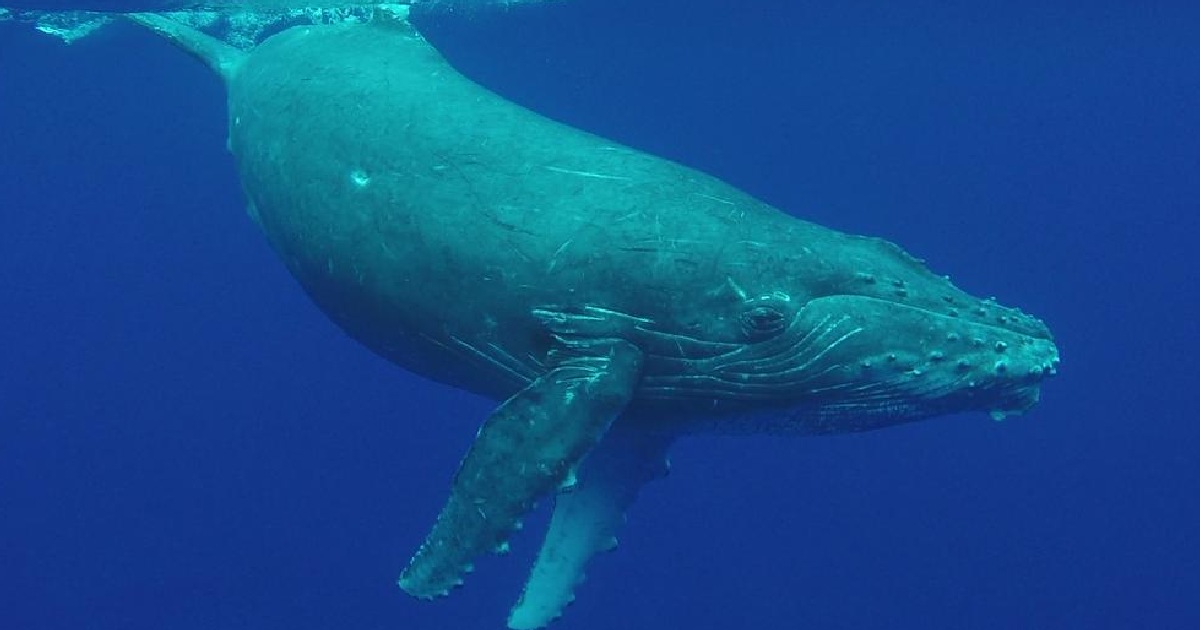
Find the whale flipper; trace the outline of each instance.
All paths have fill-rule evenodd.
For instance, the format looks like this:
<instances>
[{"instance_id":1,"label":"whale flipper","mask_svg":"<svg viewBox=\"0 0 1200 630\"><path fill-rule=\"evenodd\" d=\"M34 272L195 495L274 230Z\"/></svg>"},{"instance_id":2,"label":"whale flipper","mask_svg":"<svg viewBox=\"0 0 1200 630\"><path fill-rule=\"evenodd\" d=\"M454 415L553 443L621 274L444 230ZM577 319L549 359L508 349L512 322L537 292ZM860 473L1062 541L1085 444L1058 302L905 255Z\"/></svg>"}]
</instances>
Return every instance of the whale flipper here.
<instances>
[{"instance_id":1,"label":"whale flipper","mask_svg":"<svg viewBox=\"0 0 1200 630\"><path fill-rule=\"evenodd\" d=\"M633 396L643 354L632 344L619 340L602 340L553 355L554 367L503 403L485 422L456 474L449 499L432 530L400 578L399 585L413 596L428 598L443 595L462 581L462 574L471 570L471 560L485 552L502 549L510 533L520 525L520 520L533 506L536 500L558 489L605 433Z\"/></svg>"},{"instance_id":2,"label":"whale flipper","mask_svg":"<svg viewBox=\"0 0 1200 630\"><path fill-rule=\"evenodd\" d=\"M615 531L625 522L625 512L643 485L667 474L666 450L671 441L670 437L645 433L635 433L614 429L591 452L580 467L575 484L563 490L557 497L549 529L521 597L509 615L508 626L514 630L531 630L544 627L560 615L565 607L574 599L574 587L583 580L585 564L597 553L610 550L616 545Z\"/></svg>"}]
</instances>

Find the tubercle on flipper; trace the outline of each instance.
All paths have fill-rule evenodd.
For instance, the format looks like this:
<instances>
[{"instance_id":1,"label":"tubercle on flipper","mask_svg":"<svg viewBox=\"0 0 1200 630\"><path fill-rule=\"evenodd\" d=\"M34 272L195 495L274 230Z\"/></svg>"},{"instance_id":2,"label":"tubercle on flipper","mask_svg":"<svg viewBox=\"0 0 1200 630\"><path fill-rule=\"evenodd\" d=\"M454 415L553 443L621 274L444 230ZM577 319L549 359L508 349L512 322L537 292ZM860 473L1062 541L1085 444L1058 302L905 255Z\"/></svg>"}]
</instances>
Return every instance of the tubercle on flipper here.
<instances>
[{"instance_id":1,"label":"tubercle on flipper","mask_svg":"<svg viewBox=\"0 0 1200 630\"><path fill-rule=\"evenodd\" d=\"M480 536L487 536L488 525L486 515L478 509L467 506L460 496L452 494L451 498L440 514L433 529L412 558L408 566L397 581L398 586L407 593L420 599L430 600L449 595L452 590L464 584L464 576L474 571L473 559L478 555L477 544ZM492 553L503 554L509 551L509 537L521 528L522 520L509 520L509 526L492 528L494 541L490 546Z\"/></svg>"},{"instance_id":2,"label":"tubercle on flipper","mask_svg":"<svg viewBox=\"0 0 1200 630\"><path fill-rule=\"evenodd\" d=\"M578 485L579 482L577 474L577 468L573 468L568 471L566 477L560 485L559 490L561 492L568 492L573 488Z\"/></svg>"}]
</instances>

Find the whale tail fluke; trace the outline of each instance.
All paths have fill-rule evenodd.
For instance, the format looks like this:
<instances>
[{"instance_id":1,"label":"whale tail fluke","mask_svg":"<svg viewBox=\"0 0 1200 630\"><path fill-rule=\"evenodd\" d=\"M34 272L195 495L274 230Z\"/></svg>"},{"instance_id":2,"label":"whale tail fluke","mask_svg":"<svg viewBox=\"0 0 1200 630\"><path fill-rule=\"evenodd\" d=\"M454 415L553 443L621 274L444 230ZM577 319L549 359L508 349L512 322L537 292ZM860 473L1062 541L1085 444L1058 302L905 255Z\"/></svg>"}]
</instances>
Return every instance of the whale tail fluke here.
<instances>
[{"instance_id":1,"label":"whale tail fluke","mask_svg":"<svg viewBox=\"0 0 1200 630\"><path fill-rule=\"evenodd\" d=\"M146 27L180 47L202 61L227 83L231 80L247 53L218 39L170 18L155 13L132 13L125 17Z\"/></svg>"},{"instance_id":2,"label":"whale tail fluke","mask_svg":"<svg viewBox=\"0 0 1200 630\"><path fill-rule=\"evenodd\" d=\"M292 26L371 22L385 24L407 24L411 2L350 1L274 0L267 2L247 2L236 0L210 0L204 3L175 0L162 3L165 13L131 13L97 10L64 10L0 7L0 23L10 22L26 25L69 44L79 41L126 16L167 38L200 58L218 73L227 78L237 68L238 50L250 51L270 35ZM214 39L234 50L212 45ZM449 10L453 4L438 3L439 7Z\"/></svg>"}]
</instances>

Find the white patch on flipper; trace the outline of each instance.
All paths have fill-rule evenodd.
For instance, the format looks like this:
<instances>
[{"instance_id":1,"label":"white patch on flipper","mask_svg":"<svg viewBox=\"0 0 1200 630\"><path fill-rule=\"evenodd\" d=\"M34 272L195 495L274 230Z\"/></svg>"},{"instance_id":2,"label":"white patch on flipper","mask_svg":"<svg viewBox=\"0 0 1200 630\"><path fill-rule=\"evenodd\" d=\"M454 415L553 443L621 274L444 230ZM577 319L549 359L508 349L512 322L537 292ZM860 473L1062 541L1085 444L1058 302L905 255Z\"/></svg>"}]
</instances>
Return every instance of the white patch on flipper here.
<instances>
[{"instance_id":1,"label":"white patch on flipper","mask_svg":"<svg viewBox=\"0 0 1200 630\"><path fill-rule=\"evenodd\" d=\"M615 431L608 434L583 462L576 484L558 495L549 529L520 600L510 613L507 626L514 630L532 630L544 627L563 613L563 609L574 599L574 587L583 580L586 563L596 554L613 549L616 543L615 533L624 522L626 509L634 500L642 485L667 473L665 453L669 440L658 436Z\"/></svg>"}]
</instances>

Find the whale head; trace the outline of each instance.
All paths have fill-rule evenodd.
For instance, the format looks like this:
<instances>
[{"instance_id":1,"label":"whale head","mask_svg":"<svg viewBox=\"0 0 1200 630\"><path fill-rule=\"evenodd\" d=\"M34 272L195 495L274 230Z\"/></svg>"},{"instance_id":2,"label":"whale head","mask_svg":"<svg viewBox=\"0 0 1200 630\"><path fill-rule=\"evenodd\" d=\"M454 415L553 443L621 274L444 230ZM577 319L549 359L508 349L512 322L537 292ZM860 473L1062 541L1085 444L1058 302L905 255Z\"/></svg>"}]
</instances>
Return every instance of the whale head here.
<instances>
[{"instance_id":1,"label":"whale head","mask_svg":"<svg viewBox=\"0 0 1200 630\"><path fill-rule=\"evenodd\" d=\"M736 317L724 317L726 338L740 337L740 343L712 347L712 355L674 365L673 373L648 378L651 397L696 400L707 396L718 417L731 408L739 421L723 423L717 430L828 433L868 430L946 414L981 411L998 418L1026 411L1038 401L1042 382L1057 371L1059 354L1050 331L1042 321L1015 308L966 293L887 240L839 234L822 245L809 240L799 253L767 269L754 285L767 290L741 297Z\"/></svg>"},{"instance_id":2,"label":"whale head","mask_svg":"<svg viewBox=\"0 0 1200 630\"><path fill-rule=\"evenodd\" d=\"M818 433L863 430L952 413L983 411L998 419L1030 409L1039 399L1041 382L1058 371L1059 353L1049 329L1041 320L990 299L968 294L890 242L874 238L850 237L825 253L819 264L823 272L802 274L785 284L790 292L764 297L763 304L787 298L788 308L778 309L791 316L776 337L758 346L758 358L733 367L739 379L774 381L792 412L790 416ZM761 325L764 311L751 306L745 320L751 328Z\"/></svg>"}]
</instances>

